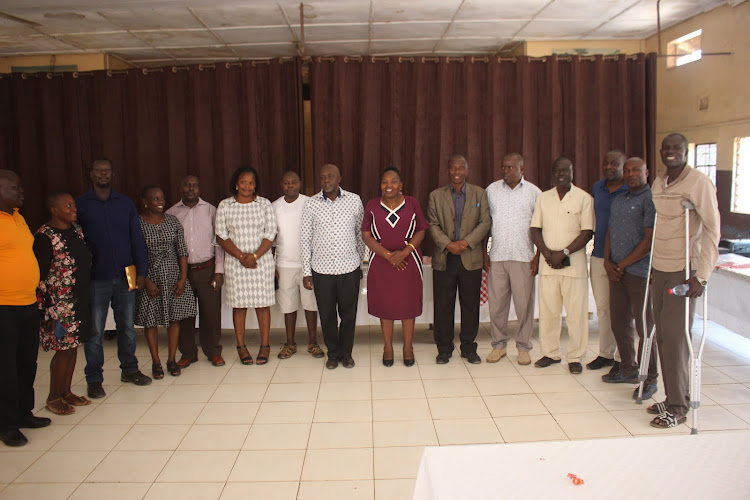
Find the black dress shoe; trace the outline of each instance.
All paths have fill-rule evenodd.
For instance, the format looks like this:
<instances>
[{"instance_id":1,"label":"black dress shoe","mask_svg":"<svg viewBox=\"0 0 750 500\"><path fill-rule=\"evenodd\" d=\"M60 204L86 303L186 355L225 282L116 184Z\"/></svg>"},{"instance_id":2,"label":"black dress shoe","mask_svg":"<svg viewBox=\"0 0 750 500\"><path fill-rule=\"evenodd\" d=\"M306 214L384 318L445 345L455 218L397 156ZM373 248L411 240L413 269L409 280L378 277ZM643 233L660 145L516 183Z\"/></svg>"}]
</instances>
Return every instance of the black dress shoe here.
<instances>
[{"instance_id":1,"label":"black dress shoe","mask_svg":"<svg viewBox=\"0 0 750 500\"><path fill-rule=\"evenodd\" d=\"M583 370L582 364L578 362L573 362L569 363L569 372L572 374L581 374Z\"/></svg>"},{"instance_id":2,"label":"black dress shoe","mask_svg":"<svg viewBox=\"0 0 750 500\"><path fill-rule=\"evenodd\" d=\"M602 357L603 356L597 356L593 361L589 362L585 367L590 370L595 370L600 369L606 366L612 366L614 363L614 359Z\"/></svg>"},{"instance_id":3,"label":"black dress shoe","mask_svg":"<svg viewBox=\"0 0 750 500\"><path fill-rule=\"evenodd\" d=\"M22 417L19 424L19 428L32 428L32 429L45 427L51 425L51 419L44 417L39 417L29 414L28 416Z\"/></svg>"},{"instance_id":4,"label":"black dress shoe","mask_svg":"<svg viewBox=\"0 0 750 500\"><path fill-rule=\"evenodd\" d=\"M344 357L342 361L342 364L344 368L352 368L356 365L352 357Z\"/></svg>"},{"instance_id":5,"label":"black dress shoe","mask_svg":"<svg viewBox=\"0 0 750 500\"><path fill-rule=\"evenodd\" d=\"M87 389L87 394L89 398L96 399L102 398L106 396L106 394L102 386L102 383L98 382L89 382Z\"/></svg>"},{"instance_id":6,"label":"black dress shoe","mask_svg":"<svg viewBox=\"0 0 750 500\"><path fill-rule=\"evenodd\" d=\"M339 364L338 358L333 358L329 357L325 365L327 369L334 369L338 367L338 362Z\"/></svg>"},{"instance_id":7,"label":"black dress shoe","mask_svg":"<svg viewBox=\"0 0 750 500\"><path fill-rule=\"evenodd\" d=\"M545 368L553 364L559 363L562 361L559 359L553 359L546 356L544 356L535 362L535 366L541 368Z\"/></svg>"},{"instance_id":8,"label":"black dress shoe","mask_svg":"<svg viewBox=\"0 0 750 500\"><path fill-rule=\"evenodd\" d=\"M409 358L404 358L404 365L408 367L414 366L415 362L415 360L414 358L408 359Z\"/></svg>"},{"instance_id":9,"label":"black dress shoe","mask_svg":"<svg viewBox=\"0 0 750 500\"><path fill-rule=\"evenodd\" d=\"M451 358L451 354L445 353L439 353L436 358L436 363L439 364L447 364Z\"/></svg>"},{"instance_id":10,"label":"black dress shoe","mask_svg":"<svg viewBox=\"0 0 750 500\"><path fill-rule=\"evenodd\" d=\"M394 360L393 358L389 359L384 358L383 357L382 362L385 367L389 367L393 366L394 362Z\"/></svg>"},{"instance_id":11,"label":"black dress shoe","mask_svg":"<svg viewBox=\"0 0 750 500\"><path fill-rule=\"evenodd\" d=\"M141 371L137 371L130 374L121 374L121 382L132 383L139 386L143 386L151 384L152 380L151 378L145 375Z\"/></svg>"},{"instance_id":12,"label":"black dress shoe","mask_svg":"<svg viewBox=\"0 0 750 500\"><path fill-rule=\"evenodd\" d=\"M6 446L13 447L17 447L22 446L28 443L28 439L19 429L15 428L14 429L4 430L0 431L0 439Z\"/></svg>"},{"instance_id":13,"label":"black dress shoe","mask_svg":"<svg viewBox=\"0 0 750 500\"><path fill-rule=\"evenodd\" d=\"M481 364L481 359L477 353L475 352L469 352L467 353L463 353L462 352L461 357L466 358L469 363L474 364Z\"/></svg>"},{"instance_id":14,"label":"black dress shoe","mask_svg":"<svg viewBox=\"0 0 750 500\"><path fill-rule=\"evenodd\" d=\"M631 375L626 375L618 370L615 374L611 373L606 374L601 377L602 381L606 383L639 383L638 372L635 372Z\"/></svg>"},{"instance_id":15,"label":"black dress shoe","mask_svg":"<svg viewBox=\"0 0 750 500\"><path fill-rule=\"evenodd\" d=\"M658 388L656 381L652 383L645 382L643 388L642 399L650 399L654 395ZM638 395L639 387L636 387L633 393L633 399L637 399Z\"/></svg>"}]
</instances>

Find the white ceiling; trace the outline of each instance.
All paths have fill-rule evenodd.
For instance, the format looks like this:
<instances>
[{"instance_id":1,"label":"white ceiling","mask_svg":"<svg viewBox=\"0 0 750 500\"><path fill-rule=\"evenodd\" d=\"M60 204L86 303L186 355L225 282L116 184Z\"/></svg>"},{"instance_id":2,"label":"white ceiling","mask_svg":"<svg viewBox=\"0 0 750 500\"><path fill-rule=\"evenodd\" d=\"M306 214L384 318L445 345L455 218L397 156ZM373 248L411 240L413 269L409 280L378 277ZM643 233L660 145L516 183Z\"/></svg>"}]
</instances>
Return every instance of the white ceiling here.
<instances>
[{"instance_id":1,"label":"white ceiling","mask_svg":"<svg viewBox=\"0 0 750 500\"><path fill-rule=\"evenodd\" d=\"M426 55L495 54L510 50L522 41L554 40L642 39L656 32L656 0L308 0L304 5L304 23L300 23L300 2L267 0L240 1L236 0L0 0L0 56L81 53L106 53L137 66L145 67L243 59L302 55ZM661 0L661 20L663 28L728 2L724 0Z\"/></svg>"}]
</instances>

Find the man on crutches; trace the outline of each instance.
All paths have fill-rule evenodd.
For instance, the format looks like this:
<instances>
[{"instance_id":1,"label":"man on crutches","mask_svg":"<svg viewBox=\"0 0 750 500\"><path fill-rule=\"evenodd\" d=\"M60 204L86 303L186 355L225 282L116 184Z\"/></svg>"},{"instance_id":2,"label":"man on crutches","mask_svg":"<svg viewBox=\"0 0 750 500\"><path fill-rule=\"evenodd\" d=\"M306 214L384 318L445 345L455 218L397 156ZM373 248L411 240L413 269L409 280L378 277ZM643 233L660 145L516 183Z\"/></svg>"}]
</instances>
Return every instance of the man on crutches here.
<instances>
[{"instance_id":1,"label":"man on crutches","mask_svg":"<svg viewBox=\"0 0 750 500\"><path fill-rule=\"evenodd\" d=\"M687 165L688 141L681 133L671 133L663 140L660 152L666 171L655 179L652 189L652 195L657 215L657 227L654 233L651 288L657 339L667 400L647 407L648 413L657 415L650 423L658 428L670 428L685 422L689 406L689 373L691 350L686 338L686 328L691 330L695 299L701 296L718 259L718 244L720 236L720 222L715 187L707 176ZM683 283L690 285L685 296L668 294L669 290ZM687 252L692 266L686 268ZM690 207L695 210L687 210L684 201Z\"/></svg>"},{"instance_id":2,"label":"man on crutches","mask_svg":"<svg viewBox=\"0 0 750 500\"><path fill-rule=\"evenodd\" d=\"M654 227L655 209L652 200L651 188L648 184L648 169L643 159L635 157L627 160L624 165L624 181L629 190L612 200L608 230L604 247L604 267L609 278L611 325L621 359L618 372L603 375L602 380L607 383L626 383L637 384L639 380L639 365L634 343L636 330L639 338L639 353L646 347L644 342L651 331L653 324L651 301L647 291L651 247ZM655 349L650 351L642 398L650 398L656 392L658 375ZM637 397L638 387L633 396ZM636 328L632 326L634 319Z\"/></svg>"}]
</instances>

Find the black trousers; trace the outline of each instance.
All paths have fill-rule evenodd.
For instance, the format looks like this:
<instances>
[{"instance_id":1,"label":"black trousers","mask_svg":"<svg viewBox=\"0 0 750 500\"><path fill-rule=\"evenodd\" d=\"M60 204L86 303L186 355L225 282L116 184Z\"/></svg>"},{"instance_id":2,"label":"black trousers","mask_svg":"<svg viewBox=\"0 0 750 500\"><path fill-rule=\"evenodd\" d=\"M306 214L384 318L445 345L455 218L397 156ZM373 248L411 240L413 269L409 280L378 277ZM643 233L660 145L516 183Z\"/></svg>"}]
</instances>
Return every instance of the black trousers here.
<instances>
[{"instance_id":1,"label":"black trousers","mask_svg":"<svg viewBox=\"0 0 750 500\"><path fill-rule=\"evenodd\" d=\"M39 326L40 316L36 303L26 306L14 306L4 305L0 306L0 378L0 429L7 430L17 428L21 418L31 413L34 406L34 384L37 368L37 359L39 340Z\"/></svg>"},{"instance_id":2,"label":"black trousers","mask_svg":"<svg viewBox=\"0 0 750 500\"><path fill-rule=\"evenodd\" d=\"M433 271L434 319L434 338L439 353L450 354L454 351L454 327L455 321L454 314L457 289L461 311L461 328L460 332L461 352L465 354L477 351L476 337L479 325L480 293L482 277L482 270L468 270L463 266L460 256L449 254L445 271Z\"/></svg>"},{"instance_id":3,"label":"black trousers","mask_svg":"<svg viewBox=\"0 0 750 500\"><path fill-rule=\"evenodd\" d=\"M324 341L328 350L328 358L333 359L340 359L351 357L354 341L361 272L359 268L349 273L340 275L332 275L320 274L313 271L313 282ZM342 319L339 325L338 316Z\"/></svg>"},{"instance_id":4,"label":"black trousers","mask_svg":"<svg viewBox=\"0 0 750 500\"><path fill-rule=\"evenodd\" d=\"M215 355L221 355L222 347L220 343L221 337L221 292L215 291L211 285L214 274L214 264L198 271L188 270L188 278L200 309L200 323L199 334L201 347L206 357L210 358ZM195 317L180 320L180 331L178 347L183 356L189 359L196 359L198 353L195 338Z\"/></svg>"}]
</instances>

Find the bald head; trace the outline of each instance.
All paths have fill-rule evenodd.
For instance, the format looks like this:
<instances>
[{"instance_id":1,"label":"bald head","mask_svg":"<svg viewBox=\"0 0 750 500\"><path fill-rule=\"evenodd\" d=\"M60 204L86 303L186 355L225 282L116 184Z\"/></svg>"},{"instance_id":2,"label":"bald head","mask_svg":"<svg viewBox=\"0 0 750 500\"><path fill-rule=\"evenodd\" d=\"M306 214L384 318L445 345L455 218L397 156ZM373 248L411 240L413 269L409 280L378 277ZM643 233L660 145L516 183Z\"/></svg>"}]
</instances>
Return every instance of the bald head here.
<instances>
[{"instance_id":1,"label":"bald head","mask_svg":"<svg viewBox=\"0 0 750 500\"><path fill-rule=\"evenodd\" d=\"M623 177L624 181L628 186L631 192L634 192L639 190L646 186L648 181L648 171L646 163L644 160L638 157L631 157L624 163L623 172Z\"/></svg>"},{"instance_id":2,"label":"bald head","mask_svg":"<svg viewBox=\"0 0 750 500\"><path fill-rule=\"evenodd\" d=\"M321 187L326 196L331 199L335 199L338 195L341 180L341 176L338 166L331 164L326 164L321 168L320 175Z\"/></svg>"},{"instance_id":3,"label":"bald head","mask_svg":"<svg viewBox=\"0 0 750 500\"><path fill-rule=\"evenodd\" d=\"M23 204L23 190L20 184L20 179L17 174L9 170L0 170L0 210L12 214L14 208L21 208Z\"/></svg>"}]
</instances>

